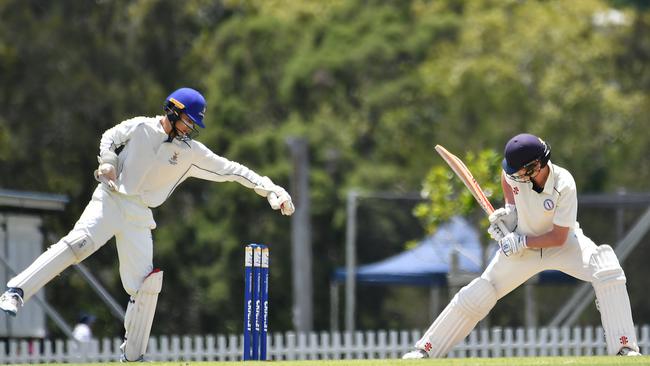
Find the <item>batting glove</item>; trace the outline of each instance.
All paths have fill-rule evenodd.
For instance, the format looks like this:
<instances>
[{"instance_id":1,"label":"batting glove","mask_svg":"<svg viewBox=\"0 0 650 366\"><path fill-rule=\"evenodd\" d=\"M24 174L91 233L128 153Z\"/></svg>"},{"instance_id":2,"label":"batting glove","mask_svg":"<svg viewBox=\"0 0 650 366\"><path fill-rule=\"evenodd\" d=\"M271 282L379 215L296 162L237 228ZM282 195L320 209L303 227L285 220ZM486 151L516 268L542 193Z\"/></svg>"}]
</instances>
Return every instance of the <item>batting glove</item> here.
<instances>
[{"instance_id":1,"label":"batting glove","mask_svg":"<svg viewBox=\"0 0 650 366\"><path fill-rule=\"evenodd\" d=\"M526 237L525 235L521 235L517 233L509 233L502 238L499 242L499 246L506 257L523 252L523 250L527 248Z\"/></svg>"},{"instance_id":2,"label":"batting glove","mask_svg":"<svg viewBox=\"0 0 650 366\"><path fill-rule=\"evenodd\" d=\"M498 242L502 240L506 235L510 233L509 231L504 231L500 225L496 223L491 223L493 224L490 224L487 230L488 233L493 240Z\"/></svg>"},{"instance_id":3,"label":"batting glove","mask_svg":"<svg viewBox=\"0 0 650 366\"><path fill-rule=\"evenodd\" d=\"M514 231L517 226L517 215L516 206L511 204L506 204L505 207L500 208L494 211L488 218L490 223L493 224L501 222L503 223L503 227L510 232Z\"/></svg>"},{"instance_id":4,"label":"batting glove","mask_svg":"<svg viewBox=\"0 0 650 366\"><path fill-rule=\"evenodd\" d=\"M102 183L108 186L111 190L116 191L117 187L115 183L116 179L116 171L114 166L107 163L103 163L99 165L98 169L94 171L94 176L97 181Z\"/></svg>"}]
</instances>

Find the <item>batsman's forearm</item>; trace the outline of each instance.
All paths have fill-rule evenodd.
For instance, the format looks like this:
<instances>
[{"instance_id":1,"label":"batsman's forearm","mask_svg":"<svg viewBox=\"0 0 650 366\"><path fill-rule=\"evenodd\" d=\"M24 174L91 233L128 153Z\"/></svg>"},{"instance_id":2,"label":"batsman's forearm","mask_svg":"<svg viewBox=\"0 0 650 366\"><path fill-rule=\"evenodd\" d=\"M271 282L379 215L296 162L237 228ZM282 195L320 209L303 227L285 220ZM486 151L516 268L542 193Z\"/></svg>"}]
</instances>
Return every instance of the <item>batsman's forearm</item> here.
<instances>
[{"instance_id":1,"label":"batsman's forearm","mask_svg":"<svg viewBox=\"0 0 650 366\"><path fill-rule=\"evenodd\" d=\"M526 243L528 248L546 248L557 247L561 246L565 243L568 236L569 228L560 226L554 225L554 228L550 231L544 234L537 236L527 235L527 239Z\"/></svg>"}]
</instances>

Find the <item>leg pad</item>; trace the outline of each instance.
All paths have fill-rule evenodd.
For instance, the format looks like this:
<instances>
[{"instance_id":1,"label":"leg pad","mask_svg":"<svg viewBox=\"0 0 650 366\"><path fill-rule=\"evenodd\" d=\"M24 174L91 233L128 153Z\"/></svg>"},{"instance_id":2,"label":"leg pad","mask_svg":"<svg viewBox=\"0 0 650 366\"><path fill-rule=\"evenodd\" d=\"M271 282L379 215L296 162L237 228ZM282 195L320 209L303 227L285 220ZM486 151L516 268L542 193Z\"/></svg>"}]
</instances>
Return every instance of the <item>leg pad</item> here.
<instances>
[{"instance_id":1,"label":"leg pad","mask_svg":"<svg viewBox=\"0 0 650 366\"><path fill-rule=\"evenodd\" d=\"M608 245L601 245L591 258L590 264L595 267L592 284L596 293L598 309L601 315L601 320L605 335L609 355L616 355L623 346L639 352L631 311L629 298L626 287L626 277L612 248Z\"/></svg>"},{"instance_id":2,"label":"leg pad","mask_svg":"<svg viewBox=\"0 0 650 366\"><path fill-rule=\"evenodd\" d=\"M430 357L442 357L446 355L452 347L468 335L478 322L486 316L496 303L497 299L496 291L491 283L487 280L483 278L476 278L469 284L464 287L457 293L449 304L438 317L415 346L429 353Z\"/></svg>"},{"instance_id":3,"label":"leg pad","mask_svg":"<svg viewBox=\"0 0 650 366\"><path fill-rule=\"evenodd\" d=\"M144 356L147 347L156 307L158 296L162 287L163 271L155 270L146 277L142 285L136 294L130 299L125 316L125 341L122 346L124 360L129 361L138 361Z\"/></svg>"},{"instance_id":4,"label":"leg pad","mask_svg":"<svg viewBox=\"0 0 650 366\"><path fill-rule=\"evenodd\" d=\"M92 239L82 231L73 231L63 238L58 242L50 247L43 253L28 267L8 282L6 287L21 288L24 292L23 300L26 301L51 280L62 272L71 265L78 263L96 251L98 248Z\"/></svg>"}]
</instances>

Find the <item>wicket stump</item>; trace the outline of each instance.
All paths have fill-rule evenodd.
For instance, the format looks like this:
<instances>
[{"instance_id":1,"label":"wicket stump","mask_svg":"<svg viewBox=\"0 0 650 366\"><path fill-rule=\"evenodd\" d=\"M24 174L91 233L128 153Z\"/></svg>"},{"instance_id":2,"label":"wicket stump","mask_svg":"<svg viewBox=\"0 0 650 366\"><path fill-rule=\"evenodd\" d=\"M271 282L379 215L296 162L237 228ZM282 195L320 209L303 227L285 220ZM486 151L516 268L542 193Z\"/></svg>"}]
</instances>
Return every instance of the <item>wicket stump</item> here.
<instances>
[{"instance_id":1,"label":"wicket stump","mask_svg":"<svg viewBox=\"0 0 650 366\"><path fill-rule=\"evenodd\" d=\"M245 247L245 268L244 273L245 277L244 312L244 341L243 360L266 360L267 354L268 312L269 307L268 294L269 258L269 250L267 246L262 244L250 244Z\"/></svg>"}]
</instances>

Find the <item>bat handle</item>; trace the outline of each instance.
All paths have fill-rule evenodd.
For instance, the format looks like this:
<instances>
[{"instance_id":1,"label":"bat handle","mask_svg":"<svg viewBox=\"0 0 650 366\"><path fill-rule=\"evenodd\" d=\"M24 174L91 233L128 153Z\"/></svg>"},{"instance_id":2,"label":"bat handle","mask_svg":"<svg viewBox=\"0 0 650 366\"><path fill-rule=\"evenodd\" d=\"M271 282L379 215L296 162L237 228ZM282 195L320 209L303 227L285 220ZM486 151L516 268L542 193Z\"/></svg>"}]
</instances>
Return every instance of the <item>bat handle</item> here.
<instances>
[{"instance_id":1,"label":"bat handle","mask_svg":"<svg viewBox=\"0 0 650 366\"><path fill-rule=\"evenodd\" d=\"M508 229L502 221L498 221L497 225L502 232L506 235L512 232Z\"/></svg>"}]
</instances>

